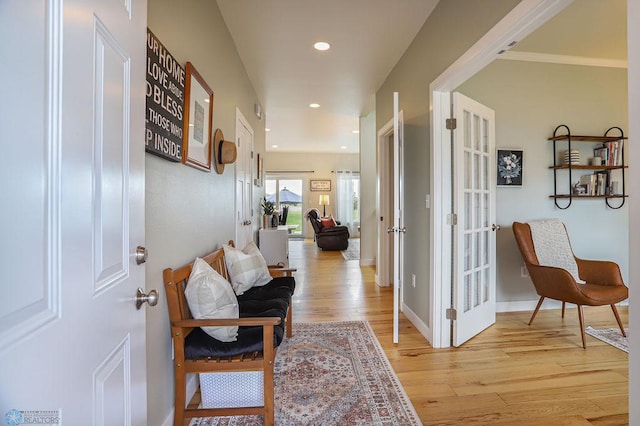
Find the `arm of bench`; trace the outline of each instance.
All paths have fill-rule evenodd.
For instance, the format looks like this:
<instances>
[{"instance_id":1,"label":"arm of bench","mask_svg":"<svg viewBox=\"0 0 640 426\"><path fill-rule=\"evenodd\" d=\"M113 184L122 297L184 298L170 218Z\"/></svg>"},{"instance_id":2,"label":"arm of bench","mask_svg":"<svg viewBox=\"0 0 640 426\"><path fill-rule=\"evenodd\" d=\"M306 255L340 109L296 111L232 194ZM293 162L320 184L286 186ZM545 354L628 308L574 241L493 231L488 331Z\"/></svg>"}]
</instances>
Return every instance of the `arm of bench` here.
<instances>
[{"instance_id":1,"label":"arm of bench","mask_svg":"<svg viewBox=\"0 0 640 426\"><path fill-rule=\"evenodd\" d=\"M193 319L173 321L171 326L178 327L196 327L219 326L232 326L236 325L241 326L273 326L278 325L282 320L278 317L249 317L245 318L235 318L213 319Z\"/></svg>"},{"instance_id":2,"label":"arm of bench","mask_svg":"<svg viewBox=\"0 0 640 426\"><path fill-rule=\"evenodd\" d=\"M297 271L297 269L295 268L285 268L283 264L279 264L275 265L268 265L269 272L272 278L289 276L293 276L293 272Z\"/></svg>"}]
</instances>

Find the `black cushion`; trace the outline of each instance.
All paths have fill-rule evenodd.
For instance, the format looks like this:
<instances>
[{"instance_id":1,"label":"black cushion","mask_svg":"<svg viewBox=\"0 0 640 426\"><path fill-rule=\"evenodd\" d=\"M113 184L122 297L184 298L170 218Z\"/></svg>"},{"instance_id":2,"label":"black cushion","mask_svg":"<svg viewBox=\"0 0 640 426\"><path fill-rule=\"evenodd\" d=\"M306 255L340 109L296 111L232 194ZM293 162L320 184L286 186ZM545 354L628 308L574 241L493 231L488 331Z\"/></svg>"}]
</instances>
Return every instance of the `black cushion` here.
<instances>
[{"instance_id":1,"label":"black cushion","mask_svg":"<svg viewBox=\"0 0 640 426\"><path fill-rule=\"evenodd\" d=\"M284 334L284 327L286 315L295 289L295 279L291 277L277 277L264 286L251 288L238 297L239 313L240 318L255 317L277 317L281 319L280 324L274 326L274 347L278 346L282 341ZM263 350L262 340L263 336L262 327L258 326L239 327L237 341L233 342L222 342L208 335L200 328L194 329L185 340L185 359L193 359L207 357L229 357Z\"/></svg>"},{"instance_id":2,"label":"black cushion","mask_svg":"<svg viewBox=\"0 0 640 426\"><path fill-rule=\"evenodd\" d=\"M247 300L261 300L282 299L290 303L293 294L295 290L295 281L293 277L279 277L275 278L264 286L254 287L246 291L241 295L237 297L239 304L241 305Z\"/></svg>"},{"instance_id":3,"label":"black cushion","mask_svg":"<svg viewBox=\"0 0 640 426\"><path fill-rule=\"evenodd\" d=\"M214 358L221 357L235 356L245 353L258 352L263 350L262 340L263 336L262 327L257 326L253 327L239 327L237 340L233 342L222 342L208 335L200 328L195 329L186 337L184 346L186 359L192 359L210 357ZM273 346L276 347L281 343L284 335L284 325L282 323L274 327L274 339Z\"/></svg>"}]
</instances>

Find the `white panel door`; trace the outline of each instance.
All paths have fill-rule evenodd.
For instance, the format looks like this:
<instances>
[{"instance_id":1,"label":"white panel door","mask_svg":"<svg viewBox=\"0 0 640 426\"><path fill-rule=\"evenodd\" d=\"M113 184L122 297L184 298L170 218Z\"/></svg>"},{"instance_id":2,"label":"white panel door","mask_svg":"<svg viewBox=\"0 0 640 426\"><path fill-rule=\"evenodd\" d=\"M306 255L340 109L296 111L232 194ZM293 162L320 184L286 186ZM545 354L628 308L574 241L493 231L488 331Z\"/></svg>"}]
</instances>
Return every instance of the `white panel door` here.
<instances>
[{"instance_id":1,"label":"white panel door","mask_svg":"<svg viewBox=\"0 0 640 426\"><path fill-rule=\"evenodd\" d=\"M237 157L235 170L236 184L236 243L237 247L242 248L253 240L254 229L257 229L258 224L254 223L252 202L253 196L253 179L252 170L254 143L254 134L253 130L248 122L238 109L236 109L236 131Z\"/></svg>"},{"instance_id":2,"label":"white panel door","mask_svg":"<svg viewBox=\"0 0 640 426\"><path fill-rule=\"evenodd\" d=\"M4 81L0 117L4 163L0 175L5 208L0 212L1 242L0 269L4 272L0 292L0 413L9 422L78 425L146 425L146 380L145 311L135 308L136 289L144 286L144 266L135 262L136 245L144 245L144 144L146 0L107 2L95 0L3 0L0 4L0 54L18 67L0 66L0 81Z\"/></svg>"},{"instance_id":3,"label":"white panel door","mask_svg":"<svg viewBox=\"0 0 640 426\"><path fill-rule=\"evenodd\" d=\"M495 246L495 191L494 187L495 179L494 155L495 149L495 124L494 111L479 103L458 93L453 93L453 112L458 124L453 133L454 155L454 209L458 218L454 233L454 250L455 262L453 296L456 313L453 330L453 346L459 346L495 322L496 278Z\"/></svg>"}]
</instances>

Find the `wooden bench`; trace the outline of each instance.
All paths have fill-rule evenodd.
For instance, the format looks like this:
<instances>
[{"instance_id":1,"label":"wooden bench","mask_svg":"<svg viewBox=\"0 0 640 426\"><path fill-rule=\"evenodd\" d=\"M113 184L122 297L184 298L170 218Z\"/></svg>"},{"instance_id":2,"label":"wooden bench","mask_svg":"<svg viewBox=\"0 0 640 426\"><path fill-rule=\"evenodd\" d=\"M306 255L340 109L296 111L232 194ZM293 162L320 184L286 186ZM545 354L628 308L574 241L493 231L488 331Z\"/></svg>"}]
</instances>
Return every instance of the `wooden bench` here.
<instances>
[{"instance_id":1,"label":"wooden bench","mask_svg":"<svg viewBox=\"0 0 640 426\"><path fill-rule=\"evenodd\" d=\"M274 360L277 348L285 336L292 337L292 309L291 298L296 285L292 273L296 270L277 266L270 266L269 270L273 280L263 287L254 287L238 297L240 319L193 319L184 293L193 263L175 269L168 268L163 271L163 276L169 312L174 349L175 395L175 405L174 426L183 426L185 418L215 416L226 416L263 414L265 425L274 425ZM262 406L218 408L186 408L186 374L221 372L243 372L258 371L263 372L264 401ZM206 334L200 328L208 326L230 326L239 325L238 338L236 342L221 342ZM229 277L225 264L223 248L201 257L228 281ZM228 243L233 247L233 240Z\"/></svg>"}]
</instances>

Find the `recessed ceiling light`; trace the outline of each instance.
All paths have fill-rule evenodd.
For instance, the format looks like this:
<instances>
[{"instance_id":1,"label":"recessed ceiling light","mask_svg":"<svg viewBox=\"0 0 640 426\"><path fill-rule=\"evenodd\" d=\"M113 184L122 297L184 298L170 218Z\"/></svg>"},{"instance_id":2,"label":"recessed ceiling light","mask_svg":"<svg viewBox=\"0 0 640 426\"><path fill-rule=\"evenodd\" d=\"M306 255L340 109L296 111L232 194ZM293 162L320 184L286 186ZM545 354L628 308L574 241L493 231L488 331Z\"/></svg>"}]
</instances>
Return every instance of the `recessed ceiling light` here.
<instances>
[{"instance_id":1,"label":"recessed ceiling light","mask_svg":"<svg viewBox=\"0 0 640 426\"><path fill-rule=\"evenodd\" d=\"M352 133L355 134L359 134L360 133L359 130L352 130Z\"/></svg>"},{"instance_id":2,"label":"recessed ceiling light","mask_svg":"<svg viewBox=\"0 0 640 426\"><path fill-rule=\"evenodd\" d=\"M316 103L313 103L309 104L309 107L314 108L319 108L320 106L320 104Z\"/></svg>"},{"instance_id":3,"label":"recessed ceiling light","mask_svg":"<svg viewBox=\"0 0 640 426\"><path fill-rule=\"evenodd\" d=\"M271 131L271 129L269 128L265 128L266 133L267 132Z\"/></svg>"},{"instance_id":4,"label":"recessed ceiling light","mask_svg":"<svg viewBox=\"0 0 640 426\"><path fill-rule=\"evenodd\" d=\"M314 43L314 47L316 50L323 51L329 50L331 46L330 45L328 42L320 41L322 42L318 42Z\"/></svg>"},{"instance_id":5,"label":"recessed ceiling light","mask_svg":"<svg viewBox=\"0 0 640 426\"><path fill-rule=\"evenodd\" d=\"M273 145L270 147L274 148L278 148L280 146L278 145Z\"/></svg>"},{"instance_id":6,"label":"recessed ceiling light","mask_svg":"<svg viewBox=\"0 0 640 426\"><path fill-rule=\"evenodd\" d=\"M340 146L341 149L346 150L347 148L347 146Z\"/></svg>"}]
</instances>

